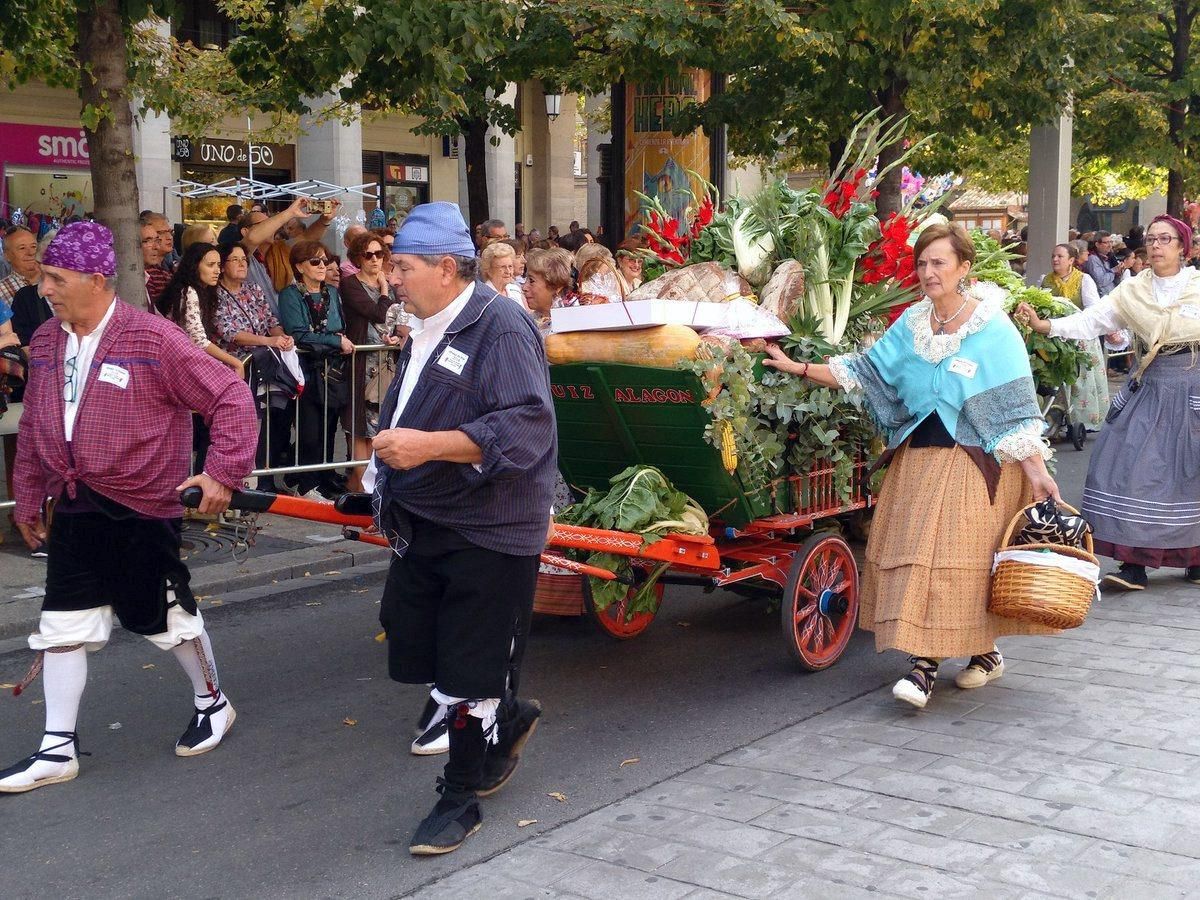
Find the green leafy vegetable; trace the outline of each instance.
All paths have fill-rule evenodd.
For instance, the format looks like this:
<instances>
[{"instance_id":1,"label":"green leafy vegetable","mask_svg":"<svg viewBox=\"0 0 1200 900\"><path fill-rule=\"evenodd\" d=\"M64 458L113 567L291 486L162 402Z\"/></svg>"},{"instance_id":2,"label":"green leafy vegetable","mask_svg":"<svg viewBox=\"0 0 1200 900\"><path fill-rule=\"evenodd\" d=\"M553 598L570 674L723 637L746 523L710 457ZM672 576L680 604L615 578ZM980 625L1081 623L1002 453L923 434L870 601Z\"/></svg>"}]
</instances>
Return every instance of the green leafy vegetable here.
<instances>
[{"instance_id":1,"label":"green leafy vegetable","mask_svg":"<svg viewBox=\"0 0 1200 900\"><path fill-rule=\"evenodd\" d=\"M648 466L632 466L614 476L607 491L590 490L582 500L562 511L556 518L562 524L639 534L648 545L669 533L703 535L708 533L708 517L700 506L683 492L677 491L660 470ZM668 565L662 564L642 583L626 607L626 620L636 613L653 611L655 602L654 585ZM594 607L600 612L621 600L629 589L622 581L608 581L592 578L590 582ZM615 572L619 576L631 576L633 571L628 557L605 553L592 553L583 560L589 564Z\"/></svg>"},{"instance_id":2,"label":"green leafy vegetable","mask_svg":"<svg viewBox=\"0 0 1200 900\"><path fill-rule=\"evenodd\" d=\"M1004 309L1011 314L1021 302L1032 305L1040 318L1055 318L1073 314L1078 311L1073 305L1055 297L1042 288L1030 287L1011 269L1009 262L1015 255L979 231L974 231L971 236L976 249L976 257L971 274L974 279L997 284L1009 293ZM1053 394L1063 385L1074 385L1080 374L1089 364L1089 354L1085 346L1079 342L1040 335L1020 322L1015 322L1025 341L1036 386L1042 394Z\"/></svg>"}]
</instances>

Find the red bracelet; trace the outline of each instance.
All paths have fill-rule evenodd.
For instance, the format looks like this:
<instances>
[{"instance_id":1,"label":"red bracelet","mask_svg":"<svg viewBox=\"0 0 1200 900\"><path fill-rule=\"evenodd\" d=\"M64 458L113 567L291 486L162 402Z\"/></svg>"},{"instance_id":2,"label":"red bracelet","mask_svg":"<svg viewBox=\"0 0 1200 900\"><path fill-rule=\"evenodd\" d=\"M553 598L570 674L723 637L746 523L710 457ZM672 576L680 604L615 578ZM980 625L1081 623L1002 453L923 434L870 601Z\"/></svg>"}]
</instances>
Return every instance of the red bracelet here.
<instances>
[{"instance_id":1,"label":"red bracelet","mask_svg":"<svg viewBox=\"0 0 1200 900\"><path fill-rule=\"evenodd\" d=\"M807 378L808 373L810 365L809 363L805 362L803 371L801 373L801 378Z\"/></svg>"}]
</instances>

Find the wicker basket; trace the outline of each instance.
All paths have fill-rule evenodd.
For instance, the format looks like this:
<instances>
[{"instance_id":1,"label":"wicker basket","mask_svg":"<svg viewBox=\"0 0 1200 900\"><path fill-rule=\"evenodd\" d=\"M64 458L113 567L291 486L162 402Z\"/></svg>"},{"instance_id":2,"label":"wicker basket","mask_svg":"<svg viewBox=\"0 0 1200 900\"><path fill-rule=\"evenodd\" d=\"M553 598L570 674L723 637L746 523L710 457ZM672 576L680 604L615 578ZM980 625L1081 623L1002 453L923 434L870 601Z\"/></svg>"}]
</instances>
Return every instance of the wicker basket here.
<instances>
[{"instance_id":1,"label":"wicker basket","mask_svg":"<svg viewBox=\"0 0 1200 900\"><path fill-rule=\"evenodd\" d=\"M997 615L1060 629L1079 627L1087 617L1097 586L1087 579L1055 567L1036 565L1014 561L1002 561L992 576L989 610ZM1090 532L1084 535L1085 549L1045 543L1019 545L1019 549L1034 551L1048 550L1067 557L1098 564L1093 552L1093 541ZM1001 549L1014 549L1010 543L1017 527L1025 518L1023 509L1011 521L1001 543ZM1060 502L1059 507L1076 515L1077 510Z\"/></svg>"}]
</instances>

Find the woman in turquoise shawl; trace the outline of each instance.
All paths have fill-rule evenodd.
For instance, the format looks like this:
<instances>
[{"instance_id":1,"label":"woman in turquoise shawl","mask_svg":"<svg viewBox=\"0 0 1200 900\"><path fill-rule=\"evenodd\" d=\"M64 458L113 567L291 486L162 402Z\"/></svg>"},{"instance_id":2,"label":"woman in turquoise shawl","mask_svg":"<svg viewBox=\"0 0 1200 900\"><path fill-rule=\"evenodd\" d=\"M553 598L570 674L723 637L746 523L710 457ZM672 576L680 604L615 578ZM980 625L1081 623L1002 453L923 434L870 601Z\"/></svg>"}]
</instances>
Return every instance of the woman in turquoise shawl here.
<instances>
[{"instance_id":1,"label":"woman in turquoise shawl","mask_svg":"<svg viewBox=\"0 0 1200 900\"><path fill-rule=\"evenodd\" d=\"M971 657L955 679L960 688L977 688L1002 675L1005 666L994 639L1005 634L1053 634L1051 629L993 615L987 609L992 561L1009 521L1030 501L1060 494L1044 463L1050 452L1041 436L1043 427L1025 344L1002 308L1002 298L968 287L967 276L974 258L973 242L960 227L933 224L922 232L914 250L917 272L927 297L911 306L867 352L834 357L825 365L796 363L774 347L768 365L859 396L883 433L887 448L879 464L888 464L867 546L860 610L860 626L875 633L877 650L899 649L911 655L914 669L893 687L894 697L921 709L932 693L940 662L947 657Z\"/></svg>"}]
</instances>

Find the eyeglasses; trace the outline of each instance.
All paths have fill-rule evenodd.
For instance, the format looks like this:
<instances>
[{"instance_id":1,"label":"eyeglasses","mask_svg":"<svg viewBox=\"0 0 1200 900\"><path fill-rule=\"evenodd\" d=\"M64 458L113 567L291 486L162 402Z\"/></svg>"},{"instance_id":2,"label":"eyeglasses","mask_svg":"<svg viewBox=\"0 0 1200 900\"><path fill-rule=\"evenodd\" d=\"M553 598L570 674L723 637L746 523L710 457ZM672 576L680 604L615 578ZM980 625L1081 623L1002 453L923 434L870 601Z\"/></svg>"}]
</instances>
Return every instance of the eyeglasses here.
<instances>
[{"instance_id":1,"label":"eyeglasses","mask_svg":"<svg viewBox=\"0 0 1200 900\"><path fill-rule=\"evenodd\" d=\"M307 263L311 265L323 267L327 265L329 261L325 258L314 257L306 260Z\"/></svg>"},{"instance_id":2,"label":"eyeglasses","mask_svg":"<svg viewBox=\"0 0 1200 900\"><path fill-rule=\"evenodd\" d=\"M75 381L77 354L66 359L64 365L64 401L68 403L75 403L78 395L78 387Z\"/></svg>"},{"instance_id":3,"label":"eyeglasses","mask_svg":"<svg viewBox=\"0 0 1200 900\"><path fill-rule=\"evenodd\" d=\"M375 251L363 251L362 256L363 260L376 259L383 260L389 255L386 251L380 250Z\"/></svg>"},{"instance_id":4,"label":"eyeglasses","mask_svg":"<svg viewBox=\"0 0 1200 900\"><path fill-rule=\"evenodd\" d=\"M1152 245L1167 246L1177 239L1176 236L1165 234L1157 234L1155 235L1146 235L1144 239L1146 245Z\"/></svg>"}]
</instances>

